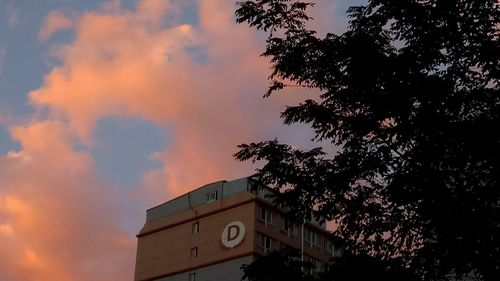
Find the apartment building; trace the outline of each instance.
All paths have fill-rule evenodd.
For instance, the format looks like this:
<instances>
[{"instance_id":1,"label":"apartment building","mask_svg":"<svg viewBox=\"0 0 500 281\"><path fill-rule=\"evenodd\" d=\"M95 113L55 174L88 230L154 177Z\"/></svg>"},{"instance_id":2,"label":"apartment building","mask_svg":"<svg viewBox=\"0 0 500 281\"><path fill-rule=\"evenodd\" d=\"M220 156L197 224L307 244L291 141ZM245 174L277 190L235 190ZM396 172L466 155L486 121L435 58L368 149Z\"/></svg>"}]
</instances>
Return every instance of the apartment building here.
<instances>
[{"instance_id":1,"label":"apartment building","mask_svg":"<svg viewBox=\"0 0 500 281\"><path fill-rule=\"evenodd\" d=\"M303 258L316 264L318 269L333 256L341 254L328 238L329 234L324 225L313 222L303 224L291 221L286 215L286 211L275 206L267 197L271 190L254 179L249 177L231 181L221 181L209 184L148 210L146 214L146 222L137 236L138 240L135 274L135 281L206 281L210 280L229 281L240 281L242 276L241 266L252 262L255 257L286 247L303 249Z\"/></svg>"}]
</instances>

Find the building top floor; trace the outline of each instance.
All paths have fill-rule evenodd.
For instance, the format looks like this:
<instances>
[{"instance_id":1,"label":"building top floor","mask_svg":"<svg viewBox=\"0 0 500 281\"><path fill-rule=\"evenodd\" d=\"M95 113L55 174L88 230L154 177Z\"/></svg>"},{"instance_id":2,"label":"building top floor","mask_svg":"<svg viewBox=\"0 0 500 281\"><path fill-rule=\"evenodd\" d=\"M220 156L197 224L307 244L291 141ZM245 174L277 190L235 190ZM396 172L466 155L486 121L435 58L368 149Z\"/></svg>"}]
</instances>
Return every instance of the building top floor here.
<instances>
[{"instance_id":1,"label":"building top floor","mask_svg":"<svg viewBox=\"0 0 500 281\"><path fill-rule=\"evenodd\" d=\"M254 198L258 198L272 204L272 199L268 198L274 191L270 188L264 185L257 180L251 177L246 177L229 181L224 180L208 184L187 193L164 203L147 210L146 219L146 223L154 221L186 210L193 209L224 199L224 198L243 193L251 194ZM326 229L325 224L313 220L311 223L323 229Z\"/></svg>"}]
</instances>

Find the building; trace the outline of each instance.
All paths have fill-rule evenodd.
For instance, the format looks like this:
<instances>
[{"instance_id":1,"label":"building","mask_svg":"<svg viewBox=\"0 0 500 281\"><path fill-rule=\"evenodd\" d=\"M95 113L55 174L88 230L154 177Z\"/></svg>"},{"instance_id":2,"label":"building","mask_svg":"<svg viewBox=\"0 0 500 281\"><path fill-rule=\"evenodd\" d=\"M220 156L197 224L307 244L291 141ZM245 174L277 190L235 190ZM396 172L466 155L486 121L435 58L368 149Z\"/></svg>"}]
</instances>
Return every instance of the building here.
<instances>
[{"instance_id":1,"label":"building","mask_svg":"<svg viewBox=\"0 0 500 281\"><path fill-rule=\"evenodd\" d=\"M208 280L231 281L240 281L242 276L241 265L251 263L255 257L283 247L303 248L303 258L319 265L338 253L330 241L325 226L317 223L298 224L287 220L285 211L276 207L265 197L272 191L252 178L244 178L232 181L222 181L209 184L148 210L145 224L138 235L138 241L135 274L135 281L204 281Z\"/></svg>"}]
</instances>

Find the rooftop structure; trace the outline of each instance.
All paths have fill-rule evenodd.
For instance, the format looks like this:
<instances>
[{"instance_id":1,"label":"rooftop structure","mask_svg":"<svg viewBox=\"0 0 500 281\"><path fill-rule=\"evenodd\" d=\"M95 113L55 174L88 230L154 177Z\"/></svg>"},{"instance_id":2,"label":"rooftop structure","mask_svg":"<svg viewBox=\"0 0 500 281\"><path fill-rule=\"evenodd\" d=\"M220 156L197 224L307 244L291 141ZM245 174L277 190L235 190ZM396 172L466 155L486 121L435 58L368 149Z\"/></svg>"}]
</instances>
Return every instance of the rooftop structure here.
<instances>
[{"instance_id":1,"label":"rooftop structure","mask_svg":"<svg viewBox=\"0 0 500 281\"><path fill-rule=\"evenodd\" d=\"M169 281L173 280L198 281L212 280L229 281L240 281L242 276L241 265L251 263L255 257L284 247L303 248L304 258L319 265L338 253L334 246L328 239L329 235L324 225L316 223L298 224L289 220L286 215L286 211L277 207L267 198L271 190L252 178L244 178L236 180L211 183L148 210L145 224L137 236L138 240L135 276L135 281Z\"/></svg>"}]
</instances>

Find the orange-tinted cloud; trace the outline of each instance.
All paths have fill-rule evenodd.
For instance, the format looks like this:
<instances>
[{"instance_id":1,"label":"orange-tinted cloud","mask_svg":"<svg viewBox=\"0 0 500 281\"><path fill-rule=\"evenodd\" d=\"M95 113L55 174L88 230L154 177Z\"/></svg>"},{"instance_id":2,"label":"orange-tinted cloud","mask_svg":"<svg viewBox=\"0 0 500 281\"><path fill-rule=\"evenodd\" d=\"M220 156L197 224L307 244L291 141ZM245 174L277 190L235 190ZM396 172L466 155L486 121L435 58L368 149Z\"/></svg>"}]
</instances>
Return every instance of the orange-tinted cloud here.
<instances>
[{"instance_id":1,"label":"orange-tinted cloud","mask_svg":"<svg viewBox=\"0 0 500 281\"><path fill-rule=\"evenodd\" d=\"M242 168L237 168L231 157L236 145L255 132L251 117L242 106L246 101L238 94L250 85L255 89L255 71L265 69L265 64L257 60L251 44L242 44L232 52L229 46L226 56L208 48L206 54L211 64L200 63L192 55L187 47L198 46L204 48L221 35L200 35L201 31L217 34L217 26L197 27L181 24L165 28L159 24L162 15L174 8L168 1L141 1L136 11L122 10L116 1L103 6L103 11L85 13L71 21L75 34L75 40L69 44L58 46L56 53L62 63L45 76L43 85L29 94L30 102L37 110L48 109L48 120L40 120L36 118L29 123L11 127L11 137L19 142L21 149L0 157L0 235L5 242L0 249L0 280L31 281L37 280L72 281L88 280L99 281L132 279L135 254L135 237L123 229L126 222L143 216L145 210L132 214L119 201L131 202L136 199L141 207L146 202L175 195L212 180L235 176ZM130 190L121 190L99 179L91 156L86 150L86 145L92 145L93 133L97 121L107 116L142 118L169 129L172 137L168 147L152 156L164 163L163 169L149 171L143 177L143 186ZM52 12L39 33L42 39L46 39L59 29L68 27L70 23L63 15ZM242 34L241 42L252 43L252 33ZM239 56L251 50L253 55ZM235 63L238 73L230 65ZM76 150L74 143L81 143ZM263 80L260 90L266 85Z\"/></svg>"},{"instance_id":2,"label":"orange-tinted cloud","mask_svg":"<svg viewBox=\"0 0 500 281\"><path fill-rule=\"evenodd\" d=\"M37 111L48 112L46 119L35 118L31 122L11 127L11 135L22 148L0 157L0 236L5 241L0 248L0 280L29 281L42 280L65 281L85 281L132 280L136 238L124 229L124 225L144 215L144 209L137 211L123 206L159 203L210 181L248 175L252 170L248 164L236 163L231 157L239 143L258 140L276 133L275 129L280 123L278 117L283 101L275 97L265 101L259 98L267 88L268 63L259 56L263 41L247 26L234 24L234 6L225 0L199 1L199 24L163 24L169 14L179 14L179 1L153 0L139 1L135 10L124 10L116 0L104 3L99 11L86 13L70 18L57 11L50 13L40 31L40 39L45 40L61 28L74 28L75 41L56 47L55 54L61 63L45 76L43 85L29 93L29 101ZM150 156L163 163L163 168L145 172L141 186L127 191L100 180L88 147L93 146L94 130L98 121L108 116L144 119L169 130L168 146Z\"/></svg>"},{"instance_id":3,"label":"orange-tinted cloud","mask_svg":"<svg viewBox=\"0 0 500 281\"><path fill-rule=\"evenodd\" d=\"M137 15L147 22L156 22L158 23L162 21L168 9L169 10L176 10L177 6L171 4L169 0L144 0L138 3L137 11Z\"/></svg>"},{"instance_id":4,"label":"orange-tinted cloud","mask_svg":"<svg viewBox=\"0 0 500 281\"><path fill-rule=\"evenodd\" d=\"M49 39L53 34L61 30L68 29L73 26L73 19L65 14L59 10L55 10L50 12L48 16L45 19L42 26L39 31L38 36L41 41L45 41Z\"/></svg>"},{"instance_id":5,"label":"orange-tinted cloud","mask_svg":"<svg viewBox=\"0 0 500 281\"><path fill-rule=\"evenodd\" d=\"M0 159L0 177L3 181L0 193L0 234L3 242L0 248L0 280L101 280L128 279L132 271L124 271L111 265L118 262L132 266L134 259L130 255L134 248L134 239L126 234L120 227L115 200L120 200L120 195L116 190L96 180L92 168L92 161L87 153L74 151L70 145L70 135L63 123L46 121L11 128L12 136L21 143L22 151L10 153ZM99 274L93 275L98 268Z\"/></svg>"},{"instance_id":6,"label":"orange-tinted cloud","mask_svg":"<svg viewBox=\"0 0 500 281\"><path fill-rule=\"evenodd\" d=\"M265 77L268 68L264 61L258 58L258 47L260 43L247 27L234 25L232 5L227 5L226 1L201 1L200 6L200 26L181 24L167 28L158 25L158 20L172 5L169 1L150 0L140 2L136 12L124 11L112 13L87 13L81 16L75 25L76 37L75 42L60 47L57 53L63 64L48 74L42 87L30 93L31 101L36 107L49 107L54 118L68 118L72 128L83 142L91 143L93 130L98 119L108 116L138 117L166 127L172 131L170 145L157 154L164 163L164 170L169 181L168 188L173 195L209 181L232 176L238 170L243 175L241 167L236 168L231 156L235 151L236 145L259 133L260 125L256 125L255 118L265 118L266 113L257 114L244 97L250 91L264 93L266 84ZM199 63L190 51L193 46L204 50L208 63ZM238 34L238 39L234 40L227 34ZM191 169L197 171L196 175L186 172Z\"/></svg>"}]
</instances>

